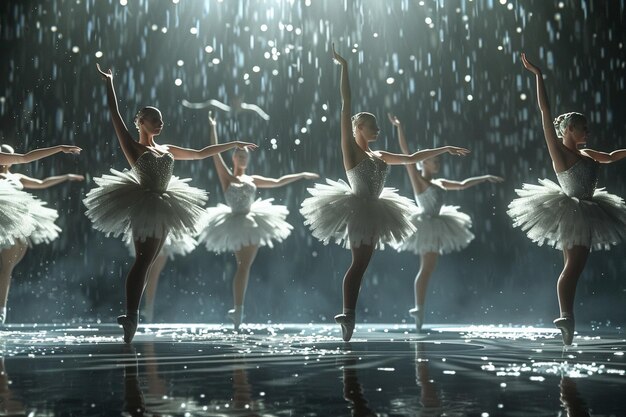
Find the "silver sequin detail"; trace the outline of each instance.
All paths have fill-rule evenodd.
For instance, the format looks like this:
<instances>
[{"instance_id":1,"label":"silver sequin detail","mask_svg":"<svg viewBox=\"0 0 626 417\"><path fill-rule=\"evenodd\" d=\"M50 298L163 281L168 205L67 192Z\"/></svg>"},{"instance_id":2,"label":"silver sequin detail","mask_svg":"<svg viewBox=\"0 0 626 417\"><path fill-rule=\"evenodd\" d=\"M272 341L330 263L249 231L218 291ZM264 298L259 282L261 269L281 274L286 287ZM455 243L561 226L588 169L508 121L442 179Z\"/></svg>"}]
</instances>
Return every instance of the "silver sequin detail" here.
<instances>
[{"instance_id":1,"label":"silver sequin detail","mask_svg":"<svg viewBox=\"0 0 626 417\"><path fill-rule=\"evenodd\" d=\"M384 187L386 178L389 168L387 164L381 159L368 157L359 162L356 166L346 172L349 184L356 195L363 197L377 199L380 195Z\"/></svg>"},{"instance_id":2,"label":"silver sequin detail","mask_svg":"<svg viewBox=\"0 0 626 417\"><path fill-rule=\"evenodd\" d=\"M153 191L162 192L166 191L173 173L174 157L170 152L159 156L149 151L142 153L137 160L133 168L139 178L141 185Z\"/></svg>"},{"instance_id":3,"label":"silver sequin detail","mask_svg":"<svg viewBox=\"0 0 626 417\"><path fill-rule=\"evenodd\" d=\"M0 174L0 180L5 180L9 185L18 190L22 190L25 188L24 187L22 183L19 179L17 175L11 173L7 173L5 174Z\"/></svg>"},{"instance_id":4,"label":"silver sequin detail","mask_svg":"<svg viewBox=\"0 0 626 417\"><path fill-rule=\"evenodd\" d=\"M231 207L233 213L248 213L252 204L253 203L257 188L250 177L240 177L240 183L231 183L224 193L226 202L229 207Z\"/></svg>"},{"instance_id":5,"label":"silver sequin detail","mask_svg":"<svg viewBox=\"0 0 626 417\"><path fill-rule=\"evenodd\" d=\"M415 199L418 205L421 209L423 214L433 216L439 214L442 206L445 191L439 186L432 184L421 193L415 195Z\"/></svg>"},{"instance_id":6,"label":"silver sequin detail","mask_svg":"<svg viewBox=\"0 0 626 417\"><path fill-rule=\"evenodd\" d=\"M559 184L567 196L587 200L592 198L598 181L598 176L599 164L590 158L584 157L577 162L571 167L565 171L556 174Z\"/></svg>"}]
</instances>

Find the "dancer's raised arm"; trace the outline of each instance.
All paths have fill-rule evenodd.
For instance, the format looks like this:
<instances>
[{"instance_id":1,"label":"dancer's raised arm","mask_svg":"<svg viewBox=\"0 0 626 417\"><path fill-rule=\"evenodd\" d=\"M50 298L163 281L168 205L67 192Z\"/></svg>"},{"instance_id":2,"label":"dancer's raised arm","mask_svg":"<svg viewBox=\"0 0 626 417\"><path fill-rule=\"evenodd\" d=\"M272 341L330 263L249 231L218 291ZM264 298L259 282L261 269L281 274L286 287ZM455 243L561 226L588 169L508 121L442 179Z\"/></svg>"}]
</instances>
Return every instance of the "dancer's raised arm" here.
<instances>
[{"instance_id":1,"label":"dancer's raised arm","mask_svg":"<svg viewBox=\"0 0 626 417\"><path fill-rule=\"evenodd\" d=\"M407 170L412 187L415 194L418 194L424 191L430 184L421 175L415 164L406 164L405 166ZM393 125L397 127L399 139L399 143L401 150L404 154L410 154L409 149L404 130L398 117L389 113L388 114L389 120Z\"/></svg>"},{"instance_id":2,"label":"dancer's raised arm","mask_svg":"<svg viewBox=\"0 0 626 417\"><path fill-rule=\"evenodd\" d=\"M486 182L496 183L500 183L505 180L501 177L493 175L482 175L484 176L471 177L466 179L462 181L456 181L444 179L436 179L437 183L443 188L447 190L464 190L473 186Z\"/></svg>"},{"instance_id":3,"label":"dancer's raised arm","mask_svg":"<svg viewBox=\"0 0 626 417\"><path fill-rule=\"evenodd\" d=\"M107 100L113 124L119 143L126 158L131 165L134 165L138 157L145 151L144 147L134 140L127 128L119 112L116 95L113 83L113 75L110 68L106 73L100 67L98 63L97 66L98 71L106 83L107 95Z\"/></svg>"},{"instance_id":4,"label":"dancer's raised arm","mask_svg":"<svg viewBox=\"0 0 626 417\"><path fill-rule=\"evenodd\" d=\"M35 149L37 150L32 150L24 154L0 152L0 165L7 165L28 163L42 159L61 152L74 154L76 155L80 153L82 149L78 147L69 145L59 145L54 147Z\"/></svg>"},{"instance_id":5,"label":"dancer's raised arm","mask_svg":"<svg viewBox=\"0 0 626 417\"><path fill-rule=\"evenodd\" d=\"M67 181L84 181L84 176L76 174L68 174L49 177L42 179L33 178L19 173L15 175L26 189L45 189Z\"/></svg>"},{"instance_id":6,"label":"dancer's raised arm","mask_svg":"<svg viewBox=\"0 0 626 417\"><path fill-rule=\"evenodd\" d=\"M521 58L523 64L526 69L535 75L536 82L538 106L541 112L544 135L550 156L553 162L553 167L556 173L566 170L571 164L571 158L575 158L575 155L569 156L570 153L559 139L555 128L542 74L541 69L529 61L523 52Z\"/></svg>"},{"instance_id":7,"label":"dancer's raised arm","mask_svg":"<svg viewBox=\"0 0 626 417\"><path fill-rule=\"evenodd\" d=\"M333 42L333 57L341 66L341 73L340 90L342 99L341 118L341 144L344 167L346 171L354 167L359 161L359 155L364 153L358 146L353 138L353 134L351 116L351 93L348 70L347 60L337 53Z\"/></svg>"},{"instance_id":8,"label":"dancer's raised arm","mask_svg":"<svg viewBox=\"0 0 626 417\"><path fill-rule=\"evenodd\" d=\"M617 150L607 153L590 149L583 149L579 152L591 158L600 163L606 164L616 162L626 157L626 149L621 149Z\"/></svg>"},{"instance_id":9,"label":"dancer's raised arm","mask_svg":"<svg viewBox=\"0 0 626 417\"><path fill-rule=\"evenodd\" d=\"M285 175L275 179L273 178L264 177L259 175L253 175L252 177L256 186L259 188L277 188L302 179L315 179L320 178L318 174L307 172L298 173Z\"/></svg>"},{"instance_id":10,"label":"dancer's raised arm","mask_svg":"<svg viewBox=\"0 0 626 417\"><path fill-rule=\"evenodd\" d=\"M390 165L399 165L412 164L446 153L459 156L464 156L471 152L468 149L454 146L445 146L431 149L427 149L415 152L411 154L397 154L384 151L377 151L385 162Z\"/></svg>"}]
</instances>

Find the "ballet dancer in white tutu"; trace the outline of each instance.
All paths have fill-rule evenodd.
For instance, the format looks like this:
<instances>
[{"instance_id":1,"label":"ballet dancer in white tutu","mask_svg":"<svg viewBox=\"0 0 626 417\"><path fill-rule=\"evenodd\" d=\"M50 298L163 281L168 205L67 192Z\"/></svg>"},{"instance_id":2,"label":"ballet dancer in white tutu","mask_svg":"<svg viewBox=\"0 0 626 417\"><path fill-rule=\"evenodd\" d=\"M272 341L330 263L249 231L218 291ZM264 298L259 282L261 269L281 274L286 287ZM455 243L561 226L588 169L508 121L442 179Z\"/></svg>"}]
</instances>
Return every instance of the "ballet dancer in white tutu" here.
<instances>
[{"instance_id":1,"label":"ballet dancer in white tutu","mask_svg":"<svg viewBox=\"0 0 626 417\"><path fill-rule=\"evenodd\" d=\"M485 182L491 182L498 183L504 181L500 176L488 175L468 178L462 181L455 181L433 177L439 172L440 166L439 157L432 157L421 162L421 171L413 164L405 164L418 208L410 219L417 230L413 234L395 248L399 251L410 251L420 256L420 268L414 282L415 290L415 307L409 310L409 314L415 318L417 332L421 331L424 320L424 307L428 283L435 269L439 255L446 254L464 249L475 237L470 230L472 224L471 219L467 214L457 211L459 207L444 205L445 191L450 190L463 190ZM400 147L403 153L410 153L404 131L399 119L395 116L388 114L389 119L392 124L397 127Z\"/></svg>"},{"instance_id":2,"label":"ballet dancer in white tutu","mask_svg":"<svg viewBox=\"0 0 626 417\"><path fill-rule=\"evenodd\" d=\"M58 216L57 210L46 207L44 202L23 191L24 188L45 188L67 180L79 180L80 176L68 175L39 180L20 174L12 174L9 170L12 165L32 162L61 152L66 153L79 154L81 149L77 147L64 145L34 150L24 154L16 154L11 146L1 144L0 149L0 304L0 325L5 322L7 312L6 308L9 288L13 269L22 259L30 243L31 244L47 243L57 238L60 230L54 222Z\"/></svg>"},{"instance_id":3,"label":"ballet dancer in white tutu","mask_svg":"<svg viewBox=\"0 0 626 417\"><path fill-rule=\"evenodd\" d=\"M316 174L307 172L284 175L277 179L264 177L259 175L247 175L246 170L249 160L249 152L245 149L236 149L233 154L233 171L227 167L221 155L215 155L213 159L227 203L207 208L205 216L205 226L198 238L199 244L204 244L207 250L218 253L234 252L237 263L237 267L233 281L233 298L234 306L227 314L237 330L244 319L244 300L251 267L259 248L264 246L273 247L274 242L281 242L291 234L292 226L285 220L289 213L286 206L272 204L273 199L256 199L257 188L277 188L302 179L314 179L320 177ZM217 146L217 129L215 120L209 116L211 128L211 143Z\"/></svg>"},{"instance_id":4,"label":"ballet dancer in white tutu","mask_svg":"<svg viewBox=\"0 0 626 417\"><path fill-rule=\"evenodd\" d=\"M557 293L561 316L553 322L561 330L564 345L572 344L575 330L574 302L577 283L586 263L590 250L607 249L626 240L626 207L622 198L608 193L603 189L597 188L599 163L611 163L626 157L626 149L607 153L578 148L586 143L588 132L587 121L584 115L573 112L560 115L553 121L542 75L541 69L527 60L524 53L521 58L524 67L535 75L538 103L541 112L544 135L558 184L548 179L539 179L539 185L523 184L522 189L515 190L519 197L510 203L508 212L516 227L520 227L532 241L540 246L545 243L563 252L564 266L557 282Z\"/></svg>"},{"instance_id":5,"label":"ballet dancer in white tutu","mask_svg":"<svg viewBox=\"0 0 626 417\"><path fill-rule=\"evenodd\" d=\"M160 134L163 127L163 121L160 111L153 107L143 107L135 118L135 125L139 132L139 141L134 140L124 123L118 109L111 69L104 73L98 65L98 71L106 82L108 104L116 134L123 152L132 169L121 172L111 168L111 174L94 179L98 187L91 190L83 201L88 209L86 213L93 223L94 228L114 237L132 235L136 256L126 280L126 315L119 316L117 320L124 330L124 342L130 343L136 331L138 323L138 309L148 273L168 237L175 241L199 233L201 216L204 212L202 207L206 200L206 192L188 185L188 179L182 180L172 175L174 160L199 160L236 147L257 147L250 143L232 142L221 145L206 147L200 150L189 149L171 145L158 145L154 138Z\"/></svg>"},{"instance_id":6,"label":"ballet dancer in white tutu","mask_svg":"<svg viewBox=\"0 0 626 417\"><path fill-rule=\"evenodd\" d=\"M334 59L342 66L340 87L342 98L341 123L341 146L344 166L349 183L327 179L325 184L317 184L308 191L313 195L303 201L301 211L314 236L325 244L332 240L352 250L352 262L343 279L343 313L335 316L336 322L341 325L343 341L351 340L355 324L355 310L362 279L375 248L386 243L401 242L416 230L410 218L415 209L413 201L398 195L394 189L384 187L389 165L414 164L422 160L445 153L464 155L468 153L466 149L448 146L420 151L412 154L398 154L382 151L372 151L368 143L376 140L380 129L373 114L362 111L351 117L351 95L347 61L335 51L333 46Z\"/></svg>"}]
</instances>

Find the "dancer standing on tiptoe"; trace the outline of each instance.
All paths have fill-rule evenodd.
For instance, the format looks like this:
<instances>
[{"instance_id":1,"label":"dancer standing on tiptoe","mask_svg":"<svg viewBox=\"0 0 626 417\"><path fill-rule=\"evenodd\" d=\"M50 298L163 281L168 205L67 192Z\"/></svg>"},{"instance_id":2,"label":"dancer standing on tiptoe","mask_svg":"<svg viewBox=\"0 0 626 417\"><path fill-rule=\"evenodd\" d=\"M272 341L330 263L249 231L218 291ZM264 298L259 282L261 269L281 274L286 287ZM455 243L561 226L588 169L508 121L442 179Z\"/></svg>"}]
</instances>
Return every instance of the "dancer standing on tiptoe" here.
<instances>
[{"instance_id":1,"label":"dancer standing on tiptoe","mask_svg":"<svg viewBox=\"0 0 626 417\"><path fill-rule=\"evenodd\" d=\"M341 327L343 341L351 340L355 324L355 310L363 276L376 247L387 243L400 242L416 231L409 218L416 208L409 199L400 196L392 189L384 187L389 165L414 164L422 160L445 153L464 155L468 153L467 149L448 146L409 154L398 154L371 150L369 144L377 139L379 131L375 115L363 111L351 117L351 94L347 61L335 51L333 46L334 59L342 66L340 90L342 98L341 121L341 146L344 166L349 183L326 180L327 184L317 184L308 191L313 195L303 201L301 211L312 231L313 236L326 243L332 240L350 249L352 253L352 262L343 280L343 313L336 315L335 320Z\"/></svg>"},{"instance_id":2,"label":"dancer standing on tiptoe","mask_svg":"<svg viewBox=\"0 0 626 417\"><path fill-rule=\"evenodd\" d=\"M491 175L486 175L468 178L462 181L455 181L433 177L439 172L440 166L439 157L432 157L421 162L421 171L413 164L405 165L412 185L418 209L412 216L412 221L417 231L395 248L399 251L410 251L420 256L420 268L414 282L415 290L415 307L409 310L410 315L415 318L417 332L421 331L424 320L424 307L428 284L431 276L435 269L439 255L461 250L473 240L474 236L470 230L471 220L467 214L457 211L457 207L443 205L445 190L463 190L485 182L503 182L502 178ZM410 153L403 128L399 119L389 113L389 118L392 124L397 127L401 152Z\"/></svg>"},{"instance_id":3,"label":"dancer standing on tiptoe","mask_svg":"<svg viewBox=\"0 0 626 417\"><path fill-rule=\"evenodd\" d=\"M117 137L123 152L132 169L120 172L111 168L111 174L93 180L99 185L87 194L84 203L88 209L86 213L96 229L114 237L132 235L136 256L126 280L126 315L119 316L117 320L124 330L124 342L130 343L137 329L139 305L149 271L168 237L175 241L199 232L206 192L186 184L187 180L172 176L174 160L199 160L236 147L257 147L251 143L233 142L215 146L208 146L200 150L188 149L172 145L158 145L154 138L160 134L164 124L160 110L153 107L143 107L135 116L135 125L139 132L139 141L134 140L123 121L118 109L111 69L104 73L98 65L98 71L106 83L108 105Z\"/></svg>"},{"instance_id":4,"label":"dancer standing on tiptoe","mask_svg":"<svg viewBox=\"0 0 626 417\"><path fill-rule=\"evenodd\" d=\"M525 68L535 75L538 104L541 112L544 137L559 185L548 179L539 180L540 185L524 184L521 190L515 190L519 197L510 203L508 213L516 226L520 227L532 241L541 245L545 243L563 252L564 266L557 282L557 291L560 315L553 323L561 330L564 344L571 345L575 332L574 302L577 283L584 268L591 249L607 249L626 240L626 206L621 198L596 187L598 180L598 163L611 163L626 157L626 149L607 153L578 148L586 143L588 132L587 121L583 114L573 112L562 114L553 120L541 69L527 60L524 53L520 57Z\"/></svg>"}]
</instances>

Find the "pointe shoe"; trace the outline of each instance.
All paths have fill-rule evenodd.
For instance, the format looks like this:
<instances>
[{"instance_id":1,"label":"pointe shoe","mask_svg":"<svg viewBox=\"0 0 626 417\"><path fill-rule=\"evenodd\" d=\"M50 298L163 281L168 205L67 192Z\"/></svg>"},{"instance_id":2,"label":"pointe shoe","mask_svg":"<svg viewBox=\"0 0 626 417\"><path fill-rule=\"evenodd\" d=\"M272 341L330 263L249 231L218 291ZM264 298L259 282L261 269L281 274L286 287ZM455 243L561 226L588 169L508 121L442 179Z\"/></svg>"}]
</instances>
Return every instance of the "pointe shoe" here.
<instances>
[{"instance_id":1,"label":"pointe shoe","mask_svg":"<svg viewBox=\"0 0 626 417\"><path fill-rule=\"evenodd\" d=\"M424 313L423 309L419 309L415 307L409 310L409 314L415 319L416 327L417 332L420 333L421 332L424 321Z\"/></svg>"},{"instance_id":2,"label":"pointe shoe","mask_svg":"<svg viewBox=\"0 0 626 417\"><path fill-rule=\"evenodd\" d=\"M0 313L0 326L5 324L6 316L5 314Z\"/></svg>"},{"instance_id":3,"label":"pointe shoe","mask_svg":"<svg viewBox=\"0 0 626 417\"><path fill-rule=\"evenodd\" d=\"M561 317L554 320L553 322L557 328L561 331L562 336L564 345L568 346L572 344L574 336L575 322L573 318L569 317Z\"/></svg>"},{"instance_id":4,"label":"pointe shoe","mask_svg":"<svg viewBox=\"0 0 626 417\"><path fill-rule=\"evenodd\" d=\"M243 313L239 312L235 309L229 309L227 313L227 317L233 322L235 330L239 330L239 328L243 320Z\"/></svg>"},{"instance_id":5,"label":"pointe shoe","mask_svg":"<svg viewBox=\"0 0 626 417\"><path fill-rule=\"evenodd\" d=\"M117 316L117 323L122 325L124 333L124 342L128 344L132 342L138 326L137 319L133 319L125 315Z\"/></svg>"},{"instance_id":6,"label":"pointe shoe","mask_svg":"<svg viewBox=\"0 0 626 417\"><path fill-rule=\"evenodd\" d=\"M350 341L354 331L355 325L355 318L349 316L345 314L339 314L334 317L336 323L340 324L342 332L342 339L346 342Z\"/></svg>"}]
</instances>

